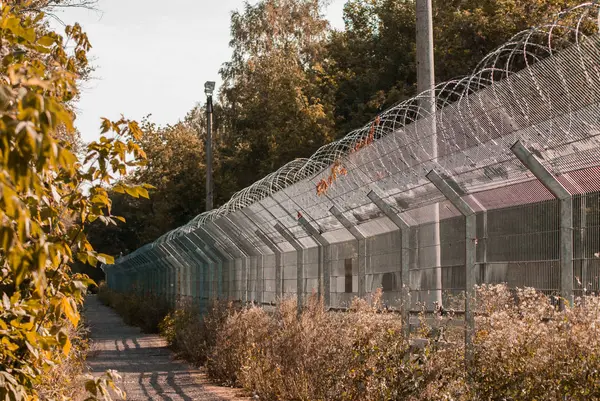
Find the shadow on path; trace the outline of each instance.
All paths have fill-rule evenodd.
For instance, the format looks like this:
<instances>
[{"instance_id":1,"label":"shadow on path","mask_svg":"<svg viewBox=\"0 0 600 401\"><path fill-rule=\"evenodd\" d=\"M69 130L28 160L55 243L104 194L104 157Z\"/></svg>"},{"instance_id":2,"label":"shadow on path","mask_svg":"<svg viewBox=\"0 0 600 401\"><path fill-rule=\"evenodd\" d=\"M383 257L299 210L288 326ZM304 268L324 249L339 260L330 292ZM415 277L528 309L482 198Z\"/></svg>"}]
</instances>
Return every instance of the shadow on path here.
<instances>
[{"instance_id":1,"label":"shadow on path","mask_svg":"<svg viewBox=\"0 0 600 401\"><path fill-rule=\"evenodd\" d=\"M168 349L164 340L157 335L141 333L138 328L126 325L113 310L102 305L93 294L86 299L84 314L91 331L92 345L88 362L93 374L100 374L109 369L116 369L123 378L119 384L126 392L128 401L142 400L147 401L193 401L248 400L236 395L238 391L233 389L214 386L208 382L205 374L183 362L174 359L173 353Z\"/></svg>"}]
</instances>

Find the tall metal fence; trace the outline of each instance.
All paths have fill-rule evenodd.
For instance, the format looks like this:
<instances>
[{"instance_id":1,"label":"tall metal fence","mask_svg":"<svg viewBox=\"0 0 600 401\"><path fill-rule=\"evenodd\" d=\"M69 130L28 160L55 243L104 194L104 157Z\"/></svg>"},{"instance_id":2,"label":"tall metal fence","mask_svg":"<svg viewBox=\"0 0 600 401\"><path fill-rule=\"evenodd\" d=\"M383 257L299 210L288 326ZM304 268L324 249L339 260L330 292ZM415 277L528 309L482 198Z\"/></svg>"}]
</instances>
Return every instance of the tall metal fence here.
<instances>
[{"instance_id":1,"label":"tall metal fence","mask_svg":"<svg viewBox=\"0 0 600 401\"><path fill-rule=\"evenodd\" d=\"M530 286L571 300L583 291L600 291L600 36L598 32L600 5L587 2L558 16L554 22L522 32L483 59L473 75L445 82L382 113L368 125L318 150L311 158L295 160L238 193L220 208L201 214L186 225L118 260L113 266L103 265L109 287L119 291L140 290L163 294L173 301L184 296L204 306L212 298L271 304L286 296L297 297L300 309L307 294L318 293L328 307L345 307L355 296L366 296L381 287L386 305L401 309L406 317L410 308L441 303L465 310L470 320L470 296L476 283L506 283L510 286Z\"/></svg>"}]
</instances>

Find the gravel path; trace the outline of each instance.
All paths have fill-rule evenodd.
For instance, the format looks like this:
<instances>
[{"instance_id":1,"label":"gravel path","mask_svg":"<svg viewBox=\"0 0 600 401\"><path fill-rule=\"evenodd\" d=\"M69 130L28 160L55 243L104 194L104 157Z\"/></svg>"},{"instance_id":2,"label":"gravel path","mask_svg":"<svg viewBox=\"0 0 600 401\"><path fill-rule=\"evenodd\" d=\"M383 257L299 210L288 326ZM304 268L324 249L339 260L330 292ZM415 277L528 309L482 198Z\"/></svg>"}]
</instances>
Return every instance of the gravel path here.
<instances>
[{"instance_id":1,"label":"gravel path","mask_svg":"<svg viewBox=\"0 0 600 401\"><path fill-rule=\"evenodd\" d=\"M94 295L86 299L84 314L91 329L91 351L88 359L88 363L93 373L98 375L108 369L116 369L124 379L120 385L126 392L128 401L149 400L174 401L187 401L248 400L239 396L239 390L215 386L210 384L204 373L182 361L176 360L173 353L168 349L165 341L157 335L141 333L137 327L128 326L113 310L101 304Z\"/></svg>"}]
</instances>

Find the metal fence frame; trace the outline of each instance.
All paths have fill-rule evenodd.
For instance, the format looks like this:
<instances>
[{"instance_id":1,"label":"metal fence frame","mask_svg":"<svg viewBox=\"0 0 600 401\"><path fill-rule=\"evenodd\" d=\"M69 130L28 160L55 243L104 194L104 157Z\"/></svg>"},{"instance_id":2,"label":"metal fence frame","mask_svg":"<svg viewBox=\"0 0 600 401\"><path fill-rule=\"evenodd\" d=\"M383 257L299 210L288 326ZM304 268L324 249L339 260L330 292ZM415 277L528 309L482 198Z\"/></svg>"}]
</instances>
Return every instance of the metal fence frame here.
<instances>
[{"instance_id":1,"label":"metal fence frame","mask_svg":"<svg viewBox=\"0 0 600 401\"><path fill-rule=\"evenodd\" d=\"M376 286L384 287L385 302L400 309L407 331L410 309L420 302L430 308L441 293L445 302L462 290L466 323L465 340L469 345L474 331L473 301L475 284L503 282L529 286L527 272L542 272L532 279L539 289L560 294L564 301L572 304L575 292L587 290L591 272L598 270L592 240L600 238L597 195L600 191L600 66L599 5L590 1L559 15L552 23L521 32L485 58L471 76L439 84L436 88L396 105L359 130L318 150L311 158L295 160L242 191L218 209L198 215L191 222L103 268L110 288L123 292L135 288L164 295L172 302L184 296L203 306L212 298L272 304L285 296L296 296L299 313L313 290L329 308L344 306L354 296L367 296ZM432 267L429 256L433 247L441 248L441 261ZM431 230L441 229L440 243L431 243ZM434 95L435 111L420 106ZM600 290L596 277L590 288ZM503 217L515 223L511 226L503 222ZM574 275L574 261L580 277Z\"/></svg>"}]
</instances>

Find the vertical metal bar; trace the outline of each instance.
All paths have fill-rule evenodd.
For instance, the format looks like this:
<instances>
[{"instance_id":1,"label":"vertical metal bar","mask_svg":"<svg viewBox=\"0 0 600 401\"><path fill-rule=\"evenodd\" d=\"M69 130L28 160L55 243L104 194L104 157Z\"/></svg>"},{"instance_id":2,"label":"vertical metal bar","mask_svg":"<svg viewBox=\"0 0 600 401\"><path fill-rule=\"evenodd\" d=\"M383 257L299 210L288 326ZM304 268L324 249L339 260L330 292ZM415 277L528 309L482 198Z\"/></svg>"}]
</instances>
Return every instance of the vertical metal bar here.
<instances>
[{"instance_id":1,"label":"vertical metal bar","mask_svg":"<svg viewBox=\"0 0 600 401\"><path fill-rule=\"evenodd\" d=\"M359 268L358 271L358 297L365 297L365 281L368 262L367 245L366 237L346 218L338 207L334 205L329 210L332 215L352 234L357 241L358 247Z\"/></svg>"},{"instance_id":2,"label":"vertical metal bar","mask_svg":"<svg viewBox=\"0 0 600 401\"><path fill-rule=\"evenodd\" d=\"M323 301L325 308L330 308L330 295L331 291L330 286L330 259L329 255L330 249L330 243L317 229L312 226L304 216L301 216L298 220L304 231L312 237L318 245L319 257L319 297L323 296Z\"/></svg>"},{"instance_id":3,"label":"vertical metal bar","mask_svg":"<svg viewBox=\"0 0 600 401\"><path fill-rule=\"evenodd\" d=\"M488 212L484 210L481 214L483 220L482 223L482 236L480 240L479 244L481 244L481 258L480 272L481 282L485 283L487 272L488 262L487 258L488 244Z\"/></svg>"},{"instance_id":4,"label":"vertical metal bar","mask_svg":"<svg viewBox=\"0 0 600 401\"><path fill-rule=\"evenodd\" d=\"M288 229L279 223L275 224L275 229L293 246L296 251L297 257L297 309L298 317L301 313L303 308L304 288L304 249L302 245L293 235Z\"/></svg>"},{"instance_id":5,"label":"vertical metal bar","mask_svg":"<svg viewBox=\"0 0 600 401\"><path fill-rule=\"evenodd\" d=\"M211 295L216 293L217 297L224 296L223 284L224 266L225 264L230 262L233 258L229 253L219 247L216 240L205 230L200 228L191 233L191 234L204 244L204 251L208 253L220 262L217 267L218 269L216 273L217 277L216 286L216 291L214 288L214 283L210 283L209 292ZM229 299L229 284L228 287L228 293L226 298Z\"/></svg>"},{"instance_id":6,"label":"vertical metal bar","mask_svg":"<svg viewBox=\"0 0 600 401\"><path fill-rule=\"evenodd\" d=\"M206 108L207 120L207 134L205 146L206 152L206 195L205 208L207 212L213 209L213 194L212 171L213 166L212 155L212 129L213 109L212 94L207 95L207 104Z\"/></svg>"},{"instance_id":7,"label":"vertical metal bar","mask_svg":"<svg viewBox=\"0 0 600 401\"><path fill-rule=\"evenodd\" d=\"M401 305L402 327L404 335L408 338L410 331L410 306L411 308L410 295L409 268L409 234L410 226L404 218L400 217L376 192L372 191L366 195L400 230L401 238L400 273L401 271Z\"/></svg>"},{"instance_id":8,"label":"vertical metal bar","mask_svg":"<svg viewBox=\"0 0 600 401\"><path fill-rule=\"evenodd\" d=\"M573 205L572 196L550 171L518 140L511 148L512 151L515 155L552 194L560 203L560 295L569 305L573 305Z\"/></svg>"},{"instance_id":9,"label":"vertical metal bar","mask_svg":"<svg viewBox=\"0 0 600 401\"><path fill-rule=\"evenodd\" d=\"M581 264L581 274L582 292L582 296L586 294L587 282L588 259L587 258L587 239L586 241L587 233L587 194L583 193L580 198L580 227L579 244Z\"/></svg>"},{"instance_id":10,"label":"vertical metal bar","mask_svg":"<svg viewBox=\"0 0 600 401\"><path fill-rule=\"evenodd\" d=\"M281 264L282 260L282 252L272 240L265 234L259 228L255 231L257 235L263 242L275 255L275 291L276 303L280 300L282 292Z\"/></svg>"},{"instance_id":11,"label":"vertical metal bar","mask_svg":"<svg viewBox=\"0 0 600 401\"><path fill-rule=\"evenodd\" d=\"M457 186L459 185L450 178L444 179L433 169L426 176L438 189L465 217L465 258L466 280L465 303L465 358L468 364L472 359L472 345L475 329L474 312L473 310L475 298L476 272L476 217L475 212L470 206L454 189L447 181L451 181Z\"/></svg>"},{"instance_id":12,"label":"vertical metal bar","mask_svg":"<svg viewBox=\"0 0 600 401\"><path fill-rule=\"evenodd\" d=\"M436 109L435 90L434 92L435 82L434 44L433 32L432 0L416 0L416 39L417 85L420 119L417 124L418 129L424 131L420 135L421 139L429 136L431 144L431 159L436 161L438 157L437 130L435 114ZM439 203L427 207L427 212L433 216L433 222L431 235L428 239L432 245L428 252L419 253L420 261L425 267L435 267L435 301L442 306L442 279L439 210ZM423 233L429 233L428 229Z\"/></svg>"}]
</instances>

